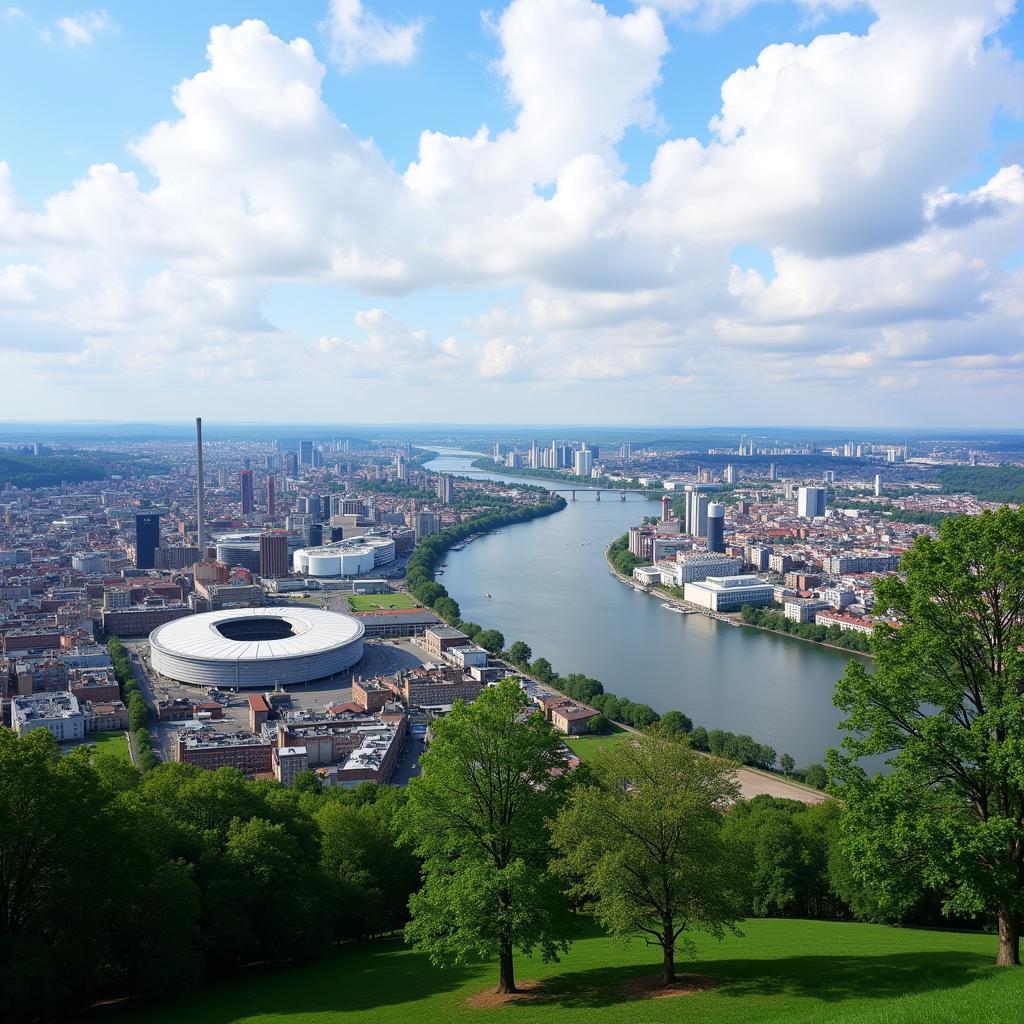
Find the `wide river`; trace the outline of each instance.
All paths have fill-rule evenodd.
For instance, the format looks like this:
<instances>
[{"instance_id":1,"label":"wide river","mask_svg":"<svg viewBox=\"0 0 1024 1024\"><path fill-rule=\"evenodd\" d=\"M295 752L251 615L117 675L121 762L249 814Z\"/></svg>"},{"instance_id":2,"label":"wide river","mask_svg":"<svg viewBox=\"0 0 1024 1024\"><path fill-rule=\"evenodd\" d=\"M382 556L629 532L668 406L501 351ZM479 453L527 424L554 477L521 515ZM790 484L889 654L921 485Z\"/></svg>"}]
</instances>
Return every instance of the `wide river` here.
<instances>
[{"instance_id":1,"label":"wide river","mask_svg":"<svg viewBox=\"0 0 1024 1024\"><path fill-rule=\"evenodd\" d=\"M676 707L704 726L748 734L779 751L791 753L801 766L822 759L825 748L838 744L842 734L835 726L842 716L832 705L833 686L851 655L792 638L723 623L696 614L682 615L662 609L659 599L633 590L609 574L602 552L609 542L648 515L658 514L658 503L628 492L624 503L617 492L604 492L598 502L592 492L579 491L564 511L479 538L460 551L449 551L440 581L458 602L464 619L501 630L507 643L522 639L560 673L580 672L600 679L608 690L663 711ZM445 448L426 468L460 475L539 484L541 480L484 473L471 468L472 455Z\"/></svg>"}]
</instances>

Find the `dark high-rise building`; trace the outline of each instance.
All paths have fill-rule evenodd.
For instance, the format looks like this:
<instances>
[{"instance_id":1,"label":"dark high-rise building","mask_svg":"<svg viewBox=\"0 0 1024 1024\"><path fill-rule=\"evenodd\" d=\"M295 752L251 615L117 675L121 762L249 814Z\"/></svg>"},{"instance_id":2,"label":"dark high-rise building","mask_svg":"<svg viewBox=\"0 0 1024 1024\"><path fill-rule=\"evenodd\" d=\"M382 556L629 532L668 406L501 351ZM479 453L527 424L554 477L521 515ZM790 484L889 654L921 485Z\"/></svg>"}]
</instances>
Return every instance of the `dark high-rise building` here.
<instances>
[{"instance_id":1,"label":"dark high-rise building","mask_svg":"<svg viewBox=\"0 0 1024 1024\"><path fill-rule=\"evenodd\" d=\"M267 475L265 482L266 514L268 519L272 521L276 519L276 514L275 479L273 475Z\"/></svg>"},{"instance_id":2,"label":"dark high-rise building","mask_svg":"<svg viewBox=\"0 0 1024 1024\"><path fill-rule=\"evenodd\" d=\"M241 469L240 474L241 507L242 517L251 517L253 513L253 477L251 469Z\"/></svg>"},{"instance_id":3,"label":"dark high-rise building","mask_svg":"<svg viewBox=\"0 0 1024 1024\"><path fill-rule=\"evenodd\" d=\"M136 556L136 567L140 569L150 569L155 567L155 553L160 543L160 516L155 514L136 515L136 538L135 542Z\"/></svg>"},{"instance_id":4,"label":"dark high-rise building","mask_svg":"<svg viewBox=\"0 0 1024 1024\"><path fill-rule=\"evenodd\" d=\"M724 522L725 506L720 503L710 503L707 510L707 547L709 552L725 553L724 539Z\"/></svg>"},{"instance_id":5,"label":"dark high-rise building","mask_svg":"<svg viewBox=\"0 0 1024 1024\"><path fill-rule=\"evenodd\" d=\"M259 554L260 560L260 576L270 579L288 576L289 567L288 550L288 535L283 532L261 534Z\"/></svg>"},{"instance_id":6,"label":"dark high-rise building","mask_svg":"<svg viewBox=\"0 0 1024 1024\"><path fill-rule=\"evenodd\" d=\"M304 533L307 546L312 547L323 545L323 528L321 524L311 524Z\"/></svg>"},{"instance_id":7,"label":"dark high-rise building","mask_svg":"<svg viewBox=\"0 0 1024 1024\"><path fill-rule=\"evenodd\" d=\"M299 464L303 466L313 466L313 441L299 441Z\"/></svg>"},{"instance_id":8,"label":"dark high-rise building","mask_svg":"<svg viewBox=\"0 0 1024 1024\"><path fill-rule=\"evenodd\" d=\"M293 451L288 451L285 456L285 468L287 473L293 476L297 474L298 470L298 457L297 453Z\"/></svg>"}]
</instances>

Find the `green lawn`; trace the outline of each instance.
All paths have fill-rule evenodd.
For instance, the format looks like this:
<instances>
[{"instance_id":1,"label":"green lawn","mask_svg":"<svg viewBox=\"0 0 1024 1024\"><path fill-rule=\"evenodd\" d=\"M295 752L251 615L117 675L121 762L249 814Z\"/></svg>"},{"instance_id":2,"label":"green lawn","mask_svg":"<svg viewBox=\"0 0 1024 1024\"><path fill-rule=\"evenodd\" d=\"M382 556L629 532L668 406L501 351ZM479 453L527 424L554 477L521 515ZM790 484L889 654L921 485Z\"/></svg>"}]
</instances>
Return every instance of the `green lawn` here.
<instances>
[{"instance_id":1,"label":"green lawn","mask_svg":"<svg viewBox=\"0 0 1024 1024\"><path fill-rule=\"evenodd\" d=\"M118 731L91 733L86 743L95 745L98 753L113 754L122 757L126 760L130 759L128 740L125 732Z\"/></svg>"},{"instance_id":2,"label":"green lawn","mask_svg":"<svg viewBox=\"0 0 1024 1024\"><path fill-rule=\"evenodd\" d=\"M565 742L574 753L584 761L598 751L612 746L626 738L630 733L626 730L618 726L612 726L610 732L604 735L592 736L582 736L566 737Z\"/></svg>"},{"instance_id":3,"label":"green lawn","mask_svg":"<svg viewBox=\"0 0 1024 1024\"><path fill-rule=\"evenodd\" d=\"M147 1010L95 1012L91 1024L307 1024L400 1024L456 1020L471 1024L706 1024L929 1024L943 1022L1001 1024L1018 1019L1024 992L1024 969L994 969L996 942L994 936L823 922L755 920L744 925L745 938L698 939L697 957L684 968L719 980L719 987L710 991L659 999L631 1000L620 992L628 980L656 973L657 955L640 941L623 945L595 935L579 939L559 964L547 964L521 957L517 959L518 978L543 980L542 994L533 1001L481 1010L465 1006L467 997L494 985L497 976L493 965L439 969L395 940L345 949L313 964L290 969L253 969L241 976L186 992L181 998Z\"/></svg>"},{"instance_id":4,"label":"green lawn","mask_svg":"<svg viewBox=\"0 0 1024 1024\"><path fill-rule=\"evenodd\" d=\"M363 612L384 609L411 609L419 607L418 603L409 595L402 593L392 593L388 594L366 595L353 595L346 597L351 610Z\"/></svg>"}]
</instances>

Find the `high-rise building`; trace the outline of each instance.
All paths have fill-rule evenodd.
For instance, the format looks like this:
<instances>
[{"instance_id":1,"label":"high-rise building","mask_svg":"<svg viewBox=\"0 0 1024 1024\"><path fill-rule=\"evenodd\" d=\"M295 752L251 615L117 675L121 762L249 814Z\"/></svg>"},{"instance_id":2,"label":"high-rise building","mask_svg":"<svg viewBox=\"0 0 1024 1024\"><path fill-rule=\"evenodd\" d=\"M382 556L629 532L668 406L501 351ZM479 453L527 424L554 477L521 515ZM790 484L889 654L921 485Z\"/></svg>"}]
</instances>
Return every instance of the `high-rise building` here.
<instances>
[{"instance_id":1,"label":"high-rise building","mask_svg":"<svg viewBox=\"0 0 1024 1024\"><path fill-rule=\"evenodd\" d=\"M732 464L725 466L724 477L725 484L734 484L736 481L736 475L735 468Z\"/></svg>"},{"instance_id":2,"label":"high-rise building","mask_svg":"<svg viewBox=\"0 0 1024 1024\"><path fill-rule=\"evenodd\" d=\"M591 451L586 449L580 449L575 452L573 464L574 474L579 477L590 477L593 469L593 455Z\"/></svg>"},{"instance_id":3,"label":"high-rise building","mask_svg":"<svg viewBox=\"0 0 1024 1024\"><path fill-rule=\"evenodd\" d=\"M436 494L439 499L446 504L450 504L452 499L452 477L448 474L439 474L436 478ZM531 454L534 458L536 454L536 445Z\"/></svg>"},{"instance_id":4,"label":"high-rise building","mask_svg":"<svg viewBox=\"0 0 1024 1024\"><path fill-rule=\"evenodd\" d=\"M269 579L285 577L289 572L288 543L288 535L284 532L261 533L259 544L260 576Z\"/></svg>"},{"instance_id":5,"label":"high-rise building","mask_svg":"<svg viewBox=\"0 0 1024 1024\"><path fill-rule=\"evenodd\" d=\"M702 495L699 491L695 490L690 495L691 506L689 519L690 527L689 531L692 536L699 537L706 537L708 526L708 509L710 501L706 495Z\"/></svg>"},{"instance_id":6,"label":"high-rise building","mask_svg":"<svg viewBox=\"0 0 1024 1024\"><path fill-rule=\"evenodd\" d=\"M267 473L273 473L275 469L275 458L273 453L266 455L264 467Z\"/></svg>"},{"instance_id":7,"label":"high-rise building","mask_svg":"<svg viewBox=\"0 0 1024 1024\"><path fill-rule=\"evenodd\" d=\"M311 517L311 522L319 522L322 517L322 506L320 494L310 494L307 498L307 512Z\"/></svg>"},{"instance_id":8,"label":"high-rise building","mask_svg":"<svg viewBox=\"0 0 1024 1024\"><path fill-rule=\"evenodd\" d=\"M440 517L437 513L428 511L420 511L415 514L412 524L414 528L417 541L424 537L434 535L441 531Z\"/></svg>"},{"instance_id":9,"label":"high-rise building","mask_svg":"<svg viewBox=\"0 0 1024 1024\"><path fill-rule=\"evenodd\" d=\"M285 455L285 471L288 475L293 476L297 475L298 469L298 454L293 451L288 451Z\"/></svg>"},{"instance_id":10,"label":"high-rise building","mask_svg":"<svg viewBox=\"0 0 1024 1024\"><path fill-rule=\"evenodd\" d=\"M265 495L266 513L267 519L272 521L276 519L276 498L275 493L276 487L274 475L268 475L265 480Z\"/></svg>"},{"instance_id":11,"label":"high-rise building","mask_svg":"<svg viewBox=\"0 0 1024 1024\"><path fill-rule=\"evenodd\" d=\"M243 518L248 518L252 516L254 507L253 498L253 475L251 469L242 469L239 475L240 479L241 511Z\"/></svg>"},{"instance_id":12,"label":"high-rise building","mask_svg":"<svg viewBox=\"0 0 1024 1024\"><path fill-rule=\"evenodd\" d=\"M875 496L881 496L882 492L882 478L880 474L876 474L874 480L874 490Z\"/></svg>"},{"instance_id":13,"label":"high-rise building","mask_svg":"<svg viewBox=\"0 0 1024 1024\"><path fill-rule=\"evenodd\" d=\"M313 441L299 441L299 455L298 460L300 465L312 467L313 463Z\"/></svg>"},{"instance_id":14,"label":"high-rise building","mask_svg":"<svg viewBox=\"0 0 1024 1024\"><path fill-rule=\"evenodd\" d=\"M407 480L408 475L407 462L403 454L397 454L395 457L395 470L397 479L401 481Z\"/></svg>"},{"instance_id":15,"label":"high-rise building","mask_svg":"<svg viewBox=\"0 0 1024 1024\"><path fill-rule=\"evenodd\" d=\"M533 440L531 444L529 459L529 468L539 468L538 446L536 440Z\"/></svg>"},{"instance_id":16,"label":"high-rise building","mask_svg":"<svg viewBox=\"0 0 1024 1024\"><path fill-rule=\"evenodd\" d=\"M827 484L833 484L835 479L835 474L834 470L826 470L823 474L823 482Z\"/></svg>"},{"instance_id":17,"label":"high-rise building","mask_svg":"<svg viewBox=\"0 0 1024 1024\"><path fill-rule=\"evenodd\" d=\"M769 465L769 479L773 481L778 478L778 465L774 462Z\"/></svg>"},{"instance_id":18,"label":"high-rise building","mask_svg":"<svg viewBox=\"0 0 1024 1024\"><path fill-rule=\"evenodd\" d=\"M800 487L798 491L798 516L805 518L813 518L826 515L826 489L822 487Z\"/></svg>"},{"instance_id":19,"label":"high-rise building","mask_svg":"<svg viewBox=\"0 0 1024 1024\"><path fill-rule=\"evenodd\" d=\"M725 549L724 540L724 524L725 506L720 503L709 503L707 511L707 547L709 552L724 553Z\"/></svg>"},{"instance_id":20,"label":"high-rise building","mask_svg":"<svg viewBox=\"0 0 1024 1024\"><path fill-rule=\"evenodd\" d=\"M251 457L243 457L242 462L242 468L246 470L251 470Z\"/></svg>"},{"instance_id":21,"label":"high-rise building","mask_svg":"<svg viewBox=\"0 0 1024 1024\"><path fill-rule=\"evenodd\" d=\"M630 460L632 455L630 442L623 442L620 446L620 458L623 460Z\"/></svg>"},{"instance_id":22,"label":"high-rise building","mask_svg":"<svg viewBox=\"0 0 1024 1024\"><path fill-rule=\"evenodd\" d=\"M135 516L135 537L136 567L140 569L151 569L155 567L156 551L160 543L160 516L155 514L144 514Z\"/></svg>"},{"instance_id":23,"label":"high-rise building","mask_svg":"<svg viewBox=\"0 0 1024 1024\"><path fill-rule=\"evenodd\" d=\"M661 521L666 522L672 518L672 498L668 495L664 495L661 500L662 509L661 516Z\"/></svg>"}]
</instances>

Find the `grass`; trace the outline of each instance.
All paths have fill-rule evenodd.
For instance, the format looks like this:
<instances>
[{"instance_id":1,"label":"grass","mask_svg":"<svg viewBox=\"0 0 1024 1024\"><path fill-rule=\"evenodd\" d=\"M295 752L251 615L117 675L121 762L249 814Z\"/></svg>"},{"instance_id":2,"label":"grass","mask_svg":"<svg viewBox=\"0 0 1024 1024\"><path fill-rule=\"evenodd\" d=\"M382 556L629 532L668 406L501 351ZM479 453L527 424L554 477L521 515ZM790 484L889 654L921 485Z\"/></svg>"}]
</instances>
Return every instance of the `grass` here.
<instances>
[{"instance_id":1,"label":"grass","mask_svg":"<svg viewBox=\"0 0 1024 1024\"><path fill-rule=\"evenodd\" d=\"M543 980L542 994L534 1001L485 1009L466 1007L467 997L496 984L494 964L436 969L425 957L394 940L340 950L313 964L292 968L256 968L242 976L206 985L164 1004L139 1011L106 1011L93 1014L89 1024L286 1024L419 1024L423 1021L460 1021L470 1024L794 1024L918 1024L953 1020L961 1024L994 1024L1016 1019L1024 991L1024 969L994 969L996 941L992 935L891 928L876 925L755 919L744 925L745 936L716 940L698 936L695 960L679 959L680 969L713 977L721 984L711 991L654 1000L629 1000L620 991L630 980L656 973L658 956L641 942L619 944L595 933L579 939L559 964L517 957L518 978Z\"/></svg>"},{"instance_id":2,"label":"grass","mask_svg":"<svg viewBox=\"0 0 1024 1024\"><path fill-rule=\"evenodd\" d=\"M592 756L600 750L609 748L625 739L630 733L619 726L613 725L607 734L593 736L591 735L565 737L565 744L583 761Z\"/></svg>"},{"instance_id":3,"label":"grass","mask_svg":"<svg viewBox=\"0 0 1024 1024\"><path fill-rule=\"evenodd\" d=\"M419 607L418 603L409 595L401 593L391 593L387 594L367 595L353 595L346 597L351 610L362 612L393 609L413 609Z\"/></svg>"},{"instance_id":4,"label":"grass","mask_svg":"<svg viewBox=\"0 0 1024 1024\"><path fill-rule=\"evenodd\" d=\"M85 744L95 745L97 753L111 754L121 757L126 760L130 759L128 740L126 733L119 731L91 733Z\"/></svg>"}]
</instances>

